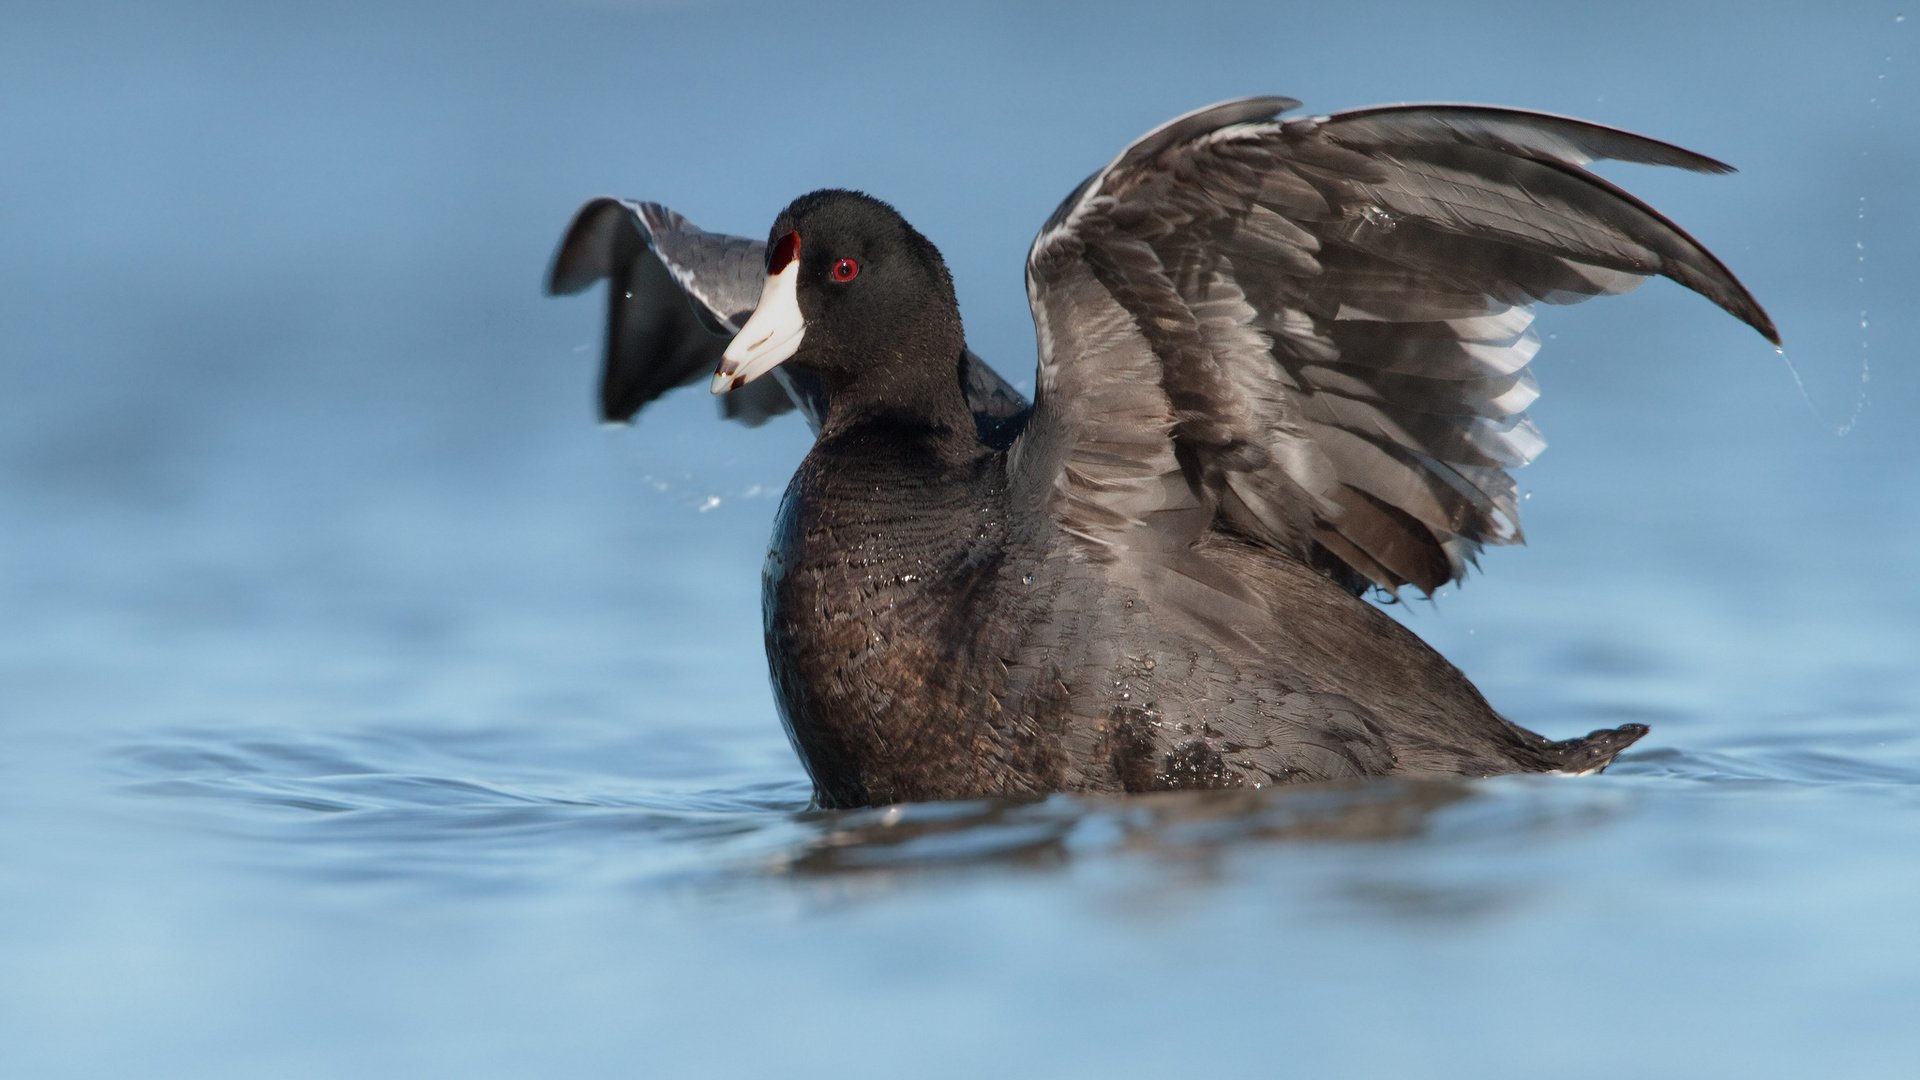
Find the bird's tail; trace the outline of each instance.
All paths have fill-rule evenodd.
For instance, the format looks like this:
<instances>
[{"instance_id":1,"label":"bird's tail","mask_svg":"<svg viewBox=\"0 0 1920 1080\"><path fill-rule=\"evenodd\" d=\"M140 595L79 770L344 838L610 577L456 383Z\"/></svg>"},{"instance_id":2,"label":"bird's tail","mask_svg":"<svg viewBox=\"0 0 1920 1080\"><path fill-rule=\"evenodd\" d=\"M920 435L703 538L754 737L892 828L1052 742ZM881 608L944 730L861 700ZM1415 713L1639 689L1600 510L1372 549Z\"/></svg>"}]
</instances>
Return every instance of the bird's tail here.
<instances>
[{"instance_id":1,"label":"bird's tail","mask_svg":"<svg viewBox=\"0 0 1920 1080\"><path fill-rule=\"evenodd\" d=\"M1649 729L1645 724L1631 723L1614 728L1597 730L1583 737L1560 741L1552 745L1561 760L1560 771L1575 775L1597 773L1605 769L1620 752L1648 733Z\"/></svg>"}]
</instances>

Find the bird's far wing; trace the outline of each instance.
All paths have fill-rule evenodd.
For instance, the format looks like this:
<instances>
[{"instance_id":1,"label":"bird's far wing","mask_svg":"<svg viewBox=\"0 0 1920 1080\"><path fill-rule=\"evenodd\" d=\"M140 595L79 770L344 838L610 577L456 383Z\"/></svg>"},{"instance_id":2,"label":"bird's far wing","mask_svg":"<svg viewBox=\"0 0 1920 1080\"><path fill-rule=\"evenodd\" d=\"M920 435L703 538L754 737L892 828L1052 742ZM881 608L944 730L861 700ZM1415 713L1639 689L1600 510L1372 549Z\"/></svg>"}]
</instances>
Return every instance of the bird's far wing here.
<instances>
[{"instance_id":1,"label":"bird's far wing","mask_svg":"<svg viewBox=\"0 0 1920 1080\"><path fill-rule=\"evenodd\" d=\"M608 421L629 421L642 407L673 388L709 378L733 332L753 308L764 274L764 245L736 237L706 233L659 204L601 197L585 203L574 217L554 257L548 279L549 294L579 293L602 279L609 282L607 323L600 390L601 415ZM742 388L746 396L727 394L719 403L725 417L754 425L795 406L783 382L770 381L764 386Z\"/></svg>"},{"instance_id":2,"label":"bird's far wing","mask_svg":"<svg viewBox=\"0 0 1920 1080\"><path fill-rule=\"evenodd\" d=\"M730 339L756 306L766 275L765 243L699 229L678 213L660 204L603 197L586 202L574 217L554 257L546 286L551 295L579 293L601 280L609 281L608 314L600 397L603 419L629 421L643 406L675 387L708 381ZM798 406L816 431L824 411L824 390L797 373L776 369L774 378L749 385L719 398L725 417L753 425ZM984 436L1007 439L1028 410L1026 400L986 364L970 354L968 394Z\"/></svg>"}]
</instances>

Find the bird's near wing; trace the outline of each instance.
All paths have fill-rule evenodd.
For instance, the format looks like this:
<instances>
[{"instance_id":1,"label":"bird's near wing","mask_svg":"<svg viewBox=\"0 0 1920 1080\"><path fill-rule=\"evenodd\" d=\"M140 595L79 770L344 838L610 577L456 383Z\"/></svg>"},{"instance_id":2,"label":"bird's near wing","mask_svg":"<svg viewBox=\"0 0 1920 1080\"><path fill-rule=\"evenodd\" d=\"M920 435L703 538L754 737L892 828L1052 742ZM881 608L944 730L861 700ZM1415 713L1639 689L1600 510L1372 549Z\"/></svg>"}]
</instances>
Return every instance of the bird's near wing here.
<instances>
[{"instance_id":1,"label":"bird's near wing","mask_svg":"<svg viewBox=\"0 0 1920 1080\"><path fill-rule=\"evenodd\" d=\"M766 276L765 243L703 230L661 204L601 197L586 202L574 217L553 259L547 286L551 295L579 293L601 280L609 281L608 316L600 393L602 418L626 422L643 406L677 386L708 382L728 342L756 307ZM718 399L725 417L753 425L798 406L817 432L824 409L823 389L795 372L776 368L774 378L747 385ZM967 392L983 437L1009 439L1029 404L989 366L970 354Z\"/></svg>"},{"instance_id":2,"label":"bird's near wing","mask_svg":"<svg viewBox=\"0 0 1920 1080\"><path fill-rule=\"evenodd\" d=\"M1075 190L1043 227L1028 256L1027 284L1041 349L1036 413L1014 451L1016 481L1099 558L1130 550L1169 550L1220 524L1321 567L1354 588L1414 585L1429 592L1460 576L1481 545L1520 539L1512 468L1527 462L1544 444L1523 412L1537 394L1527 366L1538 346L1531 306L1623 292L1653 274L1675 279L1777 341L1765 312L1721 263L1675 224L1582 166L1600 157L1723 173L1728 166L1670 145L1568 118L1495 108L1448 105L1393 106L1306 119L1276 119L1295 101L1258 97L1191 112L1149 133Z\"/></svg>"}]
</instances>

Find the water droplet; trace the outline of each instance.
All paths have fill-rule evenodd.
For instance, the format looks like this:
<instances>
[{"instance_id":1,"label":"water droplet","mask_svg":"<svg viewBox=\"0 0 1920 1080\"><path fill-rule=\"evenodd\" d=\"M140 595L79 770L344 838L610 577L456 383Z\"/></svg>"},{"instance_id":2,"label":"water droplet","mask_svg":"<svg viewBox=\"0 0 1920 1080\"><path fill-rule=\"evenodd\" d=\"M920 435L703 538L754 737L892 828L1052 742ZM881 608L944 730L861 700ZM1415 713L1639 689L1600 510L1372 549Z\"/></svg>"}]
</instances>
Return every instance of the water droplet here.
<instances>
[{"instance_id":1,"label":"water droplet","mask_svg":"<svg viewBox=\"0 0 1920 1080\"><path fill-rule=\"evenodd\" d=\"M1023 585L1031 585L1033 581L1033 573L1023 573L1021 580Z\"/></svg>"}]
</instances>

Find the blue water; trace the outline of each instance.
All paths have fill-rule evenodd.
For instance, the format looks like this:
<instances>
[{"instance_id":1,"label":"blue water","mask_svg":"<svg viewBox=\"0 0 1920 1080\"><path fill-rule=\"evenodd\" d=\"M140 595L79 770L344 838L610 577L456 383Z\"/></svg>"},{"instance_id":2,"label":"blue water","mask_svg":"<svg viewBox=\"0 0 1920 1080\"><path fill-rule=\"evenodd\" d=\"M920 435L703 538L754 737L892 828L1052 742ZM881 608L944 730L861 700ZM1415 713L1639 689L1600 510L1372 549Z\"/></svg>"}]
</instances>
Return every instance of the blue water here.
<instances>
[{"instance_id":1,"label":"blue water","mask_svg":"<svg viewBox=\"0 0 1920 1080\"><path fill-rule=\"evenodd\" d=\"M1919 18L1896 5L1614 4L1528 13L1510 5L1018 5L918 13L891 6L685 3L35 6L9 15L0 50L0 733L0 1077L927 1075L1909 1076L1920 1040L1920 366L1917 66ZM1582 115L1676 141L1740 165L1735 178L1609 170L1718 250L1776 316L1806 390L1758 337L1673 285L1545 316L1538 418L1552 449L1522 476L1529 547L1488 553L1483 575L1398 611L1520 722L1558 736L1634 719L1655 729L1606 776L1307 788L1211 798L1054 799L814 813L758 672L758 567L776 498L808 438L798 422L734 431L697 392L651 407L631 430L592 424L599 300L543 300L536 286L568 214L594 193L660 199L707 227L757 235L794 193L854 184L894 201L949 254L976 350L1030 380L1021 258L1036 226L1071 185L1147 126L1200 103L1262 91L1298 95L1315 111L1409 98L1491 101Z\"/></svg>"}]
</instances>

